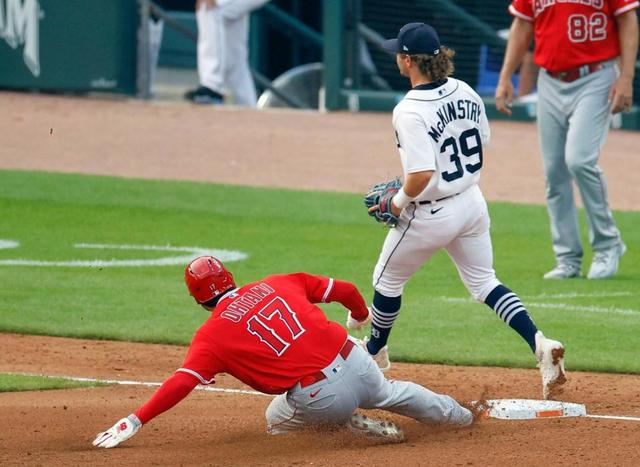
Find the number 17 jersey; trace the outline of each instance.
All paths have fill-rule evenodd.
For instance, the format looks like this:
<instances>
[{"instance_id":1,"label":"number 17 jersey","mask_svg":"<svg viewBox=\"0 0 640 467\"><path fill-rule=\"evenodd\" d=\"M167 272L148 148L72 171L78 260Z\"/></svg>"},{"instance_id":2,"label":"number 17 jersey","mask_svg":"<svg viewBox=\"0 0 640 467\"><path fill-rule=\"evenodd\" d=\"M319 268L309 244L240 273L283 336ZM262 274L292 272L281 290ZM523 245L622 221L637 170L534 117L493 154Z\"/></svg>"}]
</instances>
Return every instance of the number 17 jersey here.
<instances>
[{"instance_id":1,"label":"number 17 jersey","mask_svg":"<svg viewBox=\"0 0 640 467\"><path fill-rule=\"evenodd\" d=\"M393 124L405 178L407 174L425 171L435 171L426 188L416 197L416 201L428 200L433 201L458 194L478 183L483 162L483 147L490 142L490 130L483 102L476 92L464 82L453 78L449 78L433 83L416 86L397 104L393 112Z\"/></svg>"},{"instance_id":2,"label":"number 17 jersey","mask_svg":"<svg viewBox=\"0 0 640 467\"><path fill-rule=\"evenodd\" d=\"M260 281L248 284L223 296L210 317L196 332L183 365L177 371L191 374L204 384L210 384L217 373L228 373L258 391L271 394L281 394L294 386L299 380L324 368L334 359L347 339L347 331L338 324L328 320L324 312L315 303L336 301L348 308L356 319L364 320L368 313L364 300L353 284L343 281L302 273L268 276Z\"/></svg>"}]
</instances>

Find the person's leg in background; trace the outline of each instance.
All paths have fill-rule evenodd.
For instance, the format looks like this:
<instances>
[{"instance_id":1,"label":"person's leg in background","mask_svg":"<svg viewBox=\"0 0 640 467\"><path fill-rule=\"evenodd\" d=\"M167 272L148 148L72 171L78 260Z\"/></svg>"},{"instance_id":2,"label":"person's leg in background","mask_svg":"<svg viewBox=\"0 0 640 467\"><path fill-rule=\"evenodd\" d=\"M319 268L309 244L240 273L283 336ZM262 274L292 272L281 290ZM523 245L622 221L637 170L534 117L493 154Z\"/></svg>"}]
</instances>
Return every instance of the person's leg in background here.
<instances>
[{"instance_id":1,"label":"person's leg in background","mask_svg":"<svg viewBox=\"0 0 640 467\"><path fill-rule=\"evenodd\" d=\"M222 12L224 33L225 47L224 79L227 87L233 94L235 104L242 106L255 107L257 100L256 90L249 64L249 53L248 49L249 41L250 13L262 6L269 0L217 0Z\"/></svg>"},{"instance_id":2,"label":"person's leg in background","mask_svg":"<svg viewBox=\"0 0 640 467\"><path fill-rule=\"evenodd\" d=\"M223 21L220 8L208 0L199 0L196 4L196 18L198 30L197 57L197 63L200 86L196 89L186 93L185 98L196 103L209 104L218 104L223 102L225 89L224 73L226 56L225 51Z\"/></svg>"},{"instance_id":3,"label":"person's leg in background","mask_svg":"<svg viewBox=\"0 0 640 467\"><path fill-rule=\"evenodd\" d=\"M611 116L610 102L608 102L609 90L617 75L617 70L612 66L575 82L583 82L574 90L576 103L569 120L569 130L567 135L566 154L567 165L579 189L587 217L589 230L589 239L594 252L592 263L587 277L591 279L609 278L616 274L620 258L626 250L608 204L606 180L598 162L609 128Z\"/></svg>"},{"instance_id":4,"label":"person's leg in background","mask_svg":"<svg viewBox=\"0 0 640 467\"><path fill-rule=\"evenodd\" d=\"M233 94L235 104L240 106L255 107L257 100L256 90L249 65L249 54L248 50L250 13L247 13L236 18L223 18L225 41L225 51L226 59L225 64L224 77L229 89Z\"/></svg>"},{"instance_id":5,"label":"person's leg in background","mask_svg":"<svg viewBox=\"0 0 640 467\"><path fill-rule=\"evenodd\" d=\"M149 77L151 95L153 95L154 86L158 64L159 55L163 36L164 22L161 18L152 13L150 16L148 25L149 37Z\"/></svg>"},{"instance_id":6,"label":"person's leg in background","mask_svg":"<svg viewBox=\"0 0 640 467\"><path fill-rule=\"evenodd\" d=\"M567 84L548 76L545 72L541 72L538 81L538 99L537 110L539 143L542 156L547 188L547 207L549 215L553 248L556 258L557 266L544 275L544 279L565 279L579 276L583 254L583 249L579 232L578 215L573 193L573 180L565 159L565 153L567 142L568 121L566 108L569 104L559 89Z\"/></svg>"}]
</instances>

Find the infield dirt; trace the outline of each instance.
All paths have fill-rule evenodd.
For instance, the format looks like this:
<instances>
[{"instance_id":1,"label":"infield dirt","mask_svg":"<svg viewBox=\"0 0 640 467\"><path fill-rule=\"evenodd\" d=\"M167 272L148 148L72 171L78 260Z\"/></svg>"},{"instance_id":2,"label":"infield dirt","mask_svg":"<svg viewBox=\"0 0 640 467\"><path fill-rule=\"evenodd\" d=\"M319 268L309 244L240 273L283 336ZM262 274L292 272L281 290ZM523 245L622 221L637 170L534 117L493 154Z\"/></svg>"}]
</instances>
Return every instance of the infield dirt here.
<instances>
[{"instance_id":1,"label":"infield dirt","mask_svg":"<svg viewBox=\"0 0 640 467\"><path fill-rule=\"evenodd\" d=\"M404 444L384 446L344 433L307 432L284 437L272 437L265 433L264 411L270 399L264 396L195 392L181 404L144 427L137 436L115 450L97 450L90 445L95 435L142 404L155 389L137 386L112 386L99 388L0 394L0 465L362 465L537 465L640 466L640 422L583 418L524 421L484 420L472 428L446 429L425 426L405 418L377 413L402 425L409 440ZM27 169L165 179L180 179L250 185L362 192L374 182L396 175L400 170L388 114L327 114L281 111L263 112L103 99L83 99L0 92L2 139L0 153L0 168ZM181 364L185 347L0 334L0 371L161 382ZM544 204L544 185L534 126L527 123L493 123L493 144L487 151L482 186L488 199ZM388 377L412 380L461 400L478 399L484 392L491 398L541 398L538 370L395 364ZM561 399L586 404L589 413L640 417L640 376L571 372L571 348L566 356L570 380ZM616 209L637 210L640 190L634 175L640 172L639 133L615 132L609 136L601 162L609 180L611 205ZM241 388L240 382L222 375L215 386L223 388Z\"/></svg>"}]
</instances>

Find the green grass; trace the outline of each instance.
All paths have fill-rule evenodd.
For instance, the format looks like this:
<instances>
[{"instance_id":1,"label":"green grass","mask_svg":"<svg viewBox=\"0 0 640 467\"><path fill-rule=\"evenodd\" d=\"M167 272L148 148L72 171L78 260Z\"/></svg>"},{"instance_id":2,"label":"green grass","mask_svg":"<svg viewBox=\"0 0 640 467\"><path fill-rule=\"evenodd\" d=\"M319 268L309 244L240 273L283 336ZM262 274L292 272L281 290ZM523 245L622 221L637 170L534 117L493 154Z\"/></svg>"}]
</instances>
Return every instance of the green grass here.
<instances>
[{"instance_id":1,"label":"green grass","mask_svg":"<svg viewBox=\"0 0 640 467\"><path fill-rule=\"evenodd\" d=\"M62 378L58 378L42 376L38 376L11 374L0 374L0 393L5 392L44 390L65 389L83 387L88 387L103 386L106 384L94 382L84 382L74 381Z\"/></svg>"},{"instance_id":2,"label":"green grass","mask_svg":"<svg viewBox=\"0 0 640 467\"><path fill-rule=\"evenodd\" d=\"M0 249L0 261L17 258L52 261L164 257L167 253L151 251L76 249L76 243L194 246L244 251L250 258L228 264L240 284L271 273L304 271L347 279L356 283L369 301L372 291L370 276L386 232L366 216L360 195L252 188L199 183L155 181L0 170L0 239L20 241L20 248ZM637 286L640 275L640 212L614 213L629 248L617 277L606 281L577 280L550 282L540 278L554 263L550 245L546 208L494 202L491 209L495 265L499 278L522 297L539 327L549 336L563 341L567 347L567 365L573 369L640 373L639 347L640 321ZM49 267L0 265L0 331L167 343L188 344L196 327L208 316L188 295L182 279L184 264L160 267ZM450 259L440 252L406 285L402 311L391 334L390 345L393 359L477 365L534 366L528 346L484 305L470 301ZM342 323L346 313L337 305L325 306L330 317Z\"/></svg>"}]
</instances>

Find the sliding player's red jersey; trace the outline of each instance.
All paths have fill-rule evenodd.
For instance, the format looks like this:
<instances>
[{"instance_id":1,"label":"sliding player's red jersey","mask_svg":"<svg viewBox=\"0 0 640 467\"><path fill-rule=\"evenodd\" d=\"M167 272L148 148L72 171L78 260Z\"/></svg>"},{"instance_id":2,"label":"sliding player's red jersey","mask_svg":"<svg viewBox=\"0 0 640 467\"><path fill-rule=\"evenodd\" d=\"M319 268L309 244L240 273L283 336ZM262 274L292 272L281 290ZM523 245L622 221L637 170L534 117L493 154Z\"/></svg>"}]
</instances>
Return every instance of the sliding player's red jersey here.
<instances>
[{"instance_id":1,"label":"sliding player's red jersey","mask_svg":"<svg viewBox=\"0 0 640 467\"><path fill-rule=\"evenodd\" d=\"M324 368L334 360L347 338L346 330L336 323L328 320L323 311L314 303L338 301L348 308L355 319L363 320L369 315L364 300L354 285L347 282L301 273L284 275L274 275L231 291L221 298L211 316L195 334L184 363L178 371L191 374L204 384L210 383L218 372L230 374L258 391L273 394L280 394L293 387L300 379Z\"/></svg>"},{"instance_id":2,"label":"sliding player's red jersey","mask_svg":"<svg viewBox=\"0 0 640 467\"><path fill-rule=\"evenodd\" d=\"M620 48L616 16L637 8L640 4L638 0L513 0L509 8L510 13L515 16L534 23L535 46L534 59L539 66L553 72L565 71L583 65L612 59L620 55Z\"/></svg>"}]
</instances>

